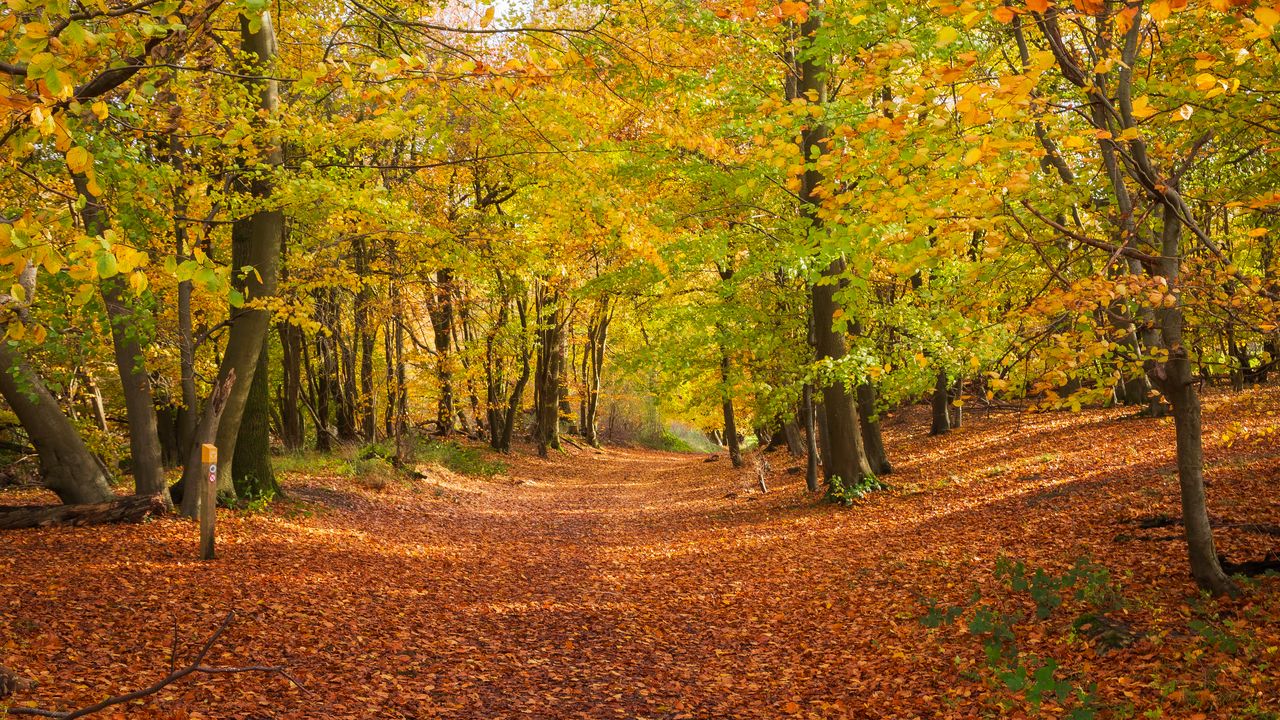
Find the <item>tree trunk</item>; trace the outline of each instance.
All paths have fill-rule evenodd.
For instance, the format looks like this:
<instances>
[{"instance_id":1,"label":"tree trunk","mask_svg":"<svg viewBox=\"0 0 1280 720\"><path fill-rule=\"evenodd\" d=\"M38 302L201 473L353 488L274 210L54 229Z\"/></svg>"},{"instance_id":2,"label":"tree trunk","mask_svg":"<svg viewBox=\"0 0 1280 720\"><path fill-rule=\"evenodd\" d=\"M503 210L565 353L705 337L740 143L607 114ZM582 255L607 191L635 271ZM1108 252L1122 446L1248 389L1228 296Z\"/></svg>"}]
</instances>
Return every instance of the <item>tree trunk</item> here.
<instances>
[{"instance_id":1,"label":"tree trunk","mask_svg":"<svg viewBox=\"0 0 1280 720\"><path fill-rule=\"evenodd\" d=\"M92 454L41 379L25 360L15 346L4 340L0 340L0 393L13 411L38 454L44 486L56 493L64 504L88 504L105 502L115 497L110 488L106 471L100 461Z\"/></svg>"},{"instance_id":2,"label":"tree trunk","mask_svg":"<svg viewBox=\"0 0 1280 720\"><path fill-rule=\"evenodd\" d=\"M743 460L736 423L730 388L730 360L728 354L721 348L721 362L720 362L722 406L724 425L724 433L727 443L729 456L733 467L738 468L743 467Z\"/></svg>"},{"instance_id":3,"label":"tree trunk","mask_svg":"<svg viewBox=\"0 0 1280 720\"><path fill-rule=\"evenodd\" d=\"M819 445L817 433L817 413L813 398L813 390L811 384L806 384L803 389L803 405L805 425L807 465L806 466L806 482L807 490L811 493L816 493L820 490L818 469L819 463Z\"/></svg>"},{"instance_id":4,"label":"tree trunk","mask_svg":"<svg viewBox=\"0 0 1280 720\"><path fill-rule=\"evenodd\" d=\"M149 517L166 514L170 508L169 495L167 491L150 495L136 495L109 501L88 504L37 506L0 507L0 530L6 530L60 526L81 526L120 523L137 523Z\"/></svg>"},{"instance_id":5,"label":"tree trunk","mask_svg":"<svg viewBox=\"0 0 1280 720\"><path fill-rule=\"evenodd\" d=\"M281 494L281 489L275 477L270 456L269 397L269 343L264 342L253 377L237 439L235 456L232 460L232 475L237 497L246 500L268 500Z\"/></svg>"},{"instance_id":6,"label":"tree trunk","mask_svg":"<svg viewBox=\"0 0 1280 720\"><path fill-rule=\"evenodd\" d=\"M534 379L535 391L535 439L540 457L546 458L550 449L560 450L559 427L559 393L560 383L559 370L564 365L559 356L563 349L560 337L562 331L561 316L562 309L559 292L540 287L535 298L536 308L537 360Z\"/></svg>"},{"instance_id":7,"label":"tree trunk","mask_svg":"<svg viewBox=\"0 0 1280 720\"><path fill-rule=\"evenodd\" d=\"M454 316L453 299L453 280L452 269L442 268L437 272L432 306L428 314L432 323L434 342L436 353L436 370L439 387L439 396L437 406L438 433L443 436L450 436L454 429L455 408L451 346Z\"/></svg>"},{"instance_id":8,"label":"tree trunk","mask_svg":"<svg viewBox=\"0 0 1280 720\"><path fill-rule=\"evenodd\" d=\"M101 279L99 286L106 310L113 344L114 357L122 387L129 429L131 467L135 482L135 494L152 495L168 488L164 473L152 388L142 348L149 340L141 335L143 329L151 325L149 318L135 307L134 300L128 297L123 276L114 275ZM109 227L105 208L89 189L89 179L82 173L72 173L73 182L83 206L80 212L86 234L92 237L101 236Z\"/></svg>"},{"instance_id":9,"label":"tree trunk","mask_svg":"<svg viewBox=\"0 0 1280 720\"><path fill-rule=\"evenodd\" d=\"M301 361L302 345L305 341L301 328L290 322L277 323L277 332L281 345L281 382L278 400L281 420L281 439L286 450L293 451L300 450L305 442L304 422L300 405L302 378L302 365Z\"/></svg>"},{"instance_id":10,"label":"tree trunk","mask_svg":"<svg viewBox=\"0 0 1280 720\"><path fill-rule=\"evenodd\" d=\"M198 397L195 378L195 347L191 307L192 293L192 280L178 282L177 293L177 324L179 355L181 400L176 427L180 463L191 445L199 418ZM176 246L175 250L176 260L180 263L188 260L187 233L182 221L177 221L175 229Z\"/></svg>"},{"instance_id":11,"label":"tree trunk","mask_svg":"<svg viewBox=\"0 0 1280 720\"><path fill-rule=\"evenodd\" d=\"M376 416L374 390L374 352L378 327L371 321L371 305L373 298L373 290L369 275L369 252L364 238L358 238L355 244L355 269L361 285L355 297L354 320L359 357L359 379L358 418L362 439L366 442L373 442L376 438Z\"/></svg>"},{"instance_id":12,"label":"tree trunk","mask_svg":"<svg viewBox=\"0 0 1280 720\"><path fill-rule=\"evenodd\" d=\"M885 450L876 406L877 394L874 386L869 383L862 383L856 389L861 433L869 464L876 475L887 475L893 471Z\"/></svg>"},{"instance_id":13,"label":"tree trunk","mask_svg":"<svg viewBox=\"0 0 1280 720\"><path fill-rule=\"evenodd\" d=\"M1174 418L1181 505L1189 562L1192 574L1199 587L1215 595L1235 595L1239 590L1222 568L1216 551L1207 508L1203 474L1203 451L1200 401L1188 353L1183 342L1185 320L1181 294L1178 286L1181 258L1181 221L1171 202L1166 201L1163 217L1162 257L1156 274L1165 278L1168 287L1178 300L1173 307L1159 309L1161 338L1169 355L1163 363L1150 362L1148 371L1153 383L1170 402Z\"/></svg>"},{"instance_id":14,"label":"tree trunk","mask_svg":"<svg viewBox=\"0 0 1280 720\"><path fill-rule=\"evenodd\" d=\"M805 444L800 426L794 418L790 418L784 422L782 431L789 454L797 458L803 456L805 452Z\"/></svg>"},{"instance_id":15,"label":"tree trunk","mask_svg":"<svg viewBox=\"0 0 1280 720\"><path fill-rule=\"evenodd\" d=\"M825 473L829 482L839 477L844 483L856 483L873 474L865 454L853 395L843 381L835 379L827 382L821 389L828 444L822 457ZM845 261L838 257L828 262L818 283L812 286L811 297L815 347L818 360L837 364L847 355L844 333L837 324L837 311L843 311L835 297L838 284L845 271ZM799 51L797 55L804 58L797 70L797 93L805 102L821 110L826 104L826 64L816 36L823 30L821 2L814 2L806 19L800 28ZM817 161L824 151L829 129L822 120L816 119L801 132L801 153L808 163L801 179L800 199L803 213L809 223L809 235L816 241L823 228L820 208L822 201L817 191L823 180Z\"/></svg>"},{"instance_id":16,"label":"tree trunk","mask_svg":"<svg viewBox=\"0 0 1280 720\"><path fill-rule=\"evenodd\" d=\"M270 310L243 306L232 308L227 343L214 387L228 387L225 405L217 420L215 436L220 458L218 484L220 493L234 494L231 469L240 426L270 320ZM248 302L275 295L283 232L283 213L278 210L258 210L248 217L237 219L232 226L232 266L238 269L250 265L256 271L236 276L234 284ZM269 12L263 12L259 28L254 33L246 16L240 17L242 51L256 56L251 73L258 75L245 81L251 90L259 94L260 108L268 114L274 114L278 107L277 80L268 79L275 57L275 40ZM270 178L260 174L241 181L255 198L268 198L272 192ZM203 474L195 446L184 473L184 486L193 488ZM199 492L188 492L184 498L183 513L197 518ZM265 163L278 166L282 160L280 147L264 147Z\"/></svg>"},{"instance_id":17,"label":"tree trunk","mask_svg":"<svg viewBox=\"0 0 1280 720\"><path fill-rule=\"evenodd\" d=\"M948 412L949 398L949 382L945 372L939 371L936 377L934 390L931 395L932 422L930 434L935 436L944 435L951 429L950 417Z\"/></svg>"}]
</instances>

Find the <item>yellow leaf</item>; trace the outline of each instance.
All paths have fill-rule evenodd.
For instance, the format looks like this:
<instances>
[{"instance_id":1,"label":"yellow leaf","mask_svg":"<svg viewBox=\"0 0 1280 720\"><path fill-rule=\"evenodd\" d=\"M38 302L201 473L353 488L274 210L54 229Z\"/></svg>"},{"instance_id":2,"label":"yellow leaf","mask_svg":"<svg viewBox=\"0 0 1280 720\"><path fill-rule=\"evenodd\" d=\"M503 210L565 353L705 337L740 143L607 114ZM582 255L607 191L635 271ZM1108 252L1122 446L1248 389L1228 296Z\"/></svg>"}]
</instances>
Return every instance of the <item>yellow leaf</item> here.
<instances>
[{"instance_id":1,"label":"yellow leaf","mask_svg":"<svg viewBox=\"0 0 1280 720\"><path fill-rule=\"evenodd\" d=\"M486 28L491 24L494 19L495 13L495 6L489 5L480 21L480 28Z\"/></svg>"},{"instance_id":2,"label":"yellow leaf","mask_svg":"<svg viewBox=\"0 0 1280 720\"><path fill-rule=\"evenodd\" d=\"M1269 30L1273 29L1280 21L1280 12L1272 8L1264 6L1260 6L1255 10L1254 17L1259 23Z\"/></svg>"},{"instance_id":3,"label":"yellow leaf","mask_svg":"<svg viewBox=\"0 0 1280 720\"><path fill-rule=\"evenodd\" d=\"M96 101L90 108L99 121L105 120L108 115L108 107L106 103L102 101Z\"/></svg>"},{"instance_id":4,"label":"yellow leaf","mask_svg":"<svg viewBox=\"0 0 1280 720\"><path fill-rule=\"evenodd\" d=\"M1269 232L1268 228L1260 227L1252 229L1247 233L1249 237L1260 237L1265 235Z\"/></svg>"},{"instance_id":5,"label":"yellow leaf","mask_svg":"<svg viewBox=\"0 0 1280 720\"><path fill-rule=\"evenodd\" d=\"M1009 7L1005 6L1001 6L992 13L996 20L1004 24L1011 23L1015 17L1015 12Z\"/></svg>"},{"instance_id":6,"label":"yellow leaf","mask_svg":"<svg viewBox=\"0 0 1280 720\"><path fill-rule=\"evenodd\" d=\"M1132 107L1133 116L1139 119L1144 119L1156 114L1158 111L1150 106L1148 96L1144 95L1134 100Z\"/></svg>"},{"instance_id":7,"label":"yellow leaf","mask_svg":"<svg viewBox=\"0 0 1280 720\"><path fill-rule=\"evenodd\" d=\"M1196 76L1195 81L1195 86L1202 91L1206 91L1216 86L1217 84L1217 79L1212 75L1208 73L1202 73Z\"/></svg>"},{"instance_id":8,"label":"yellow leaf","mask_svg":"<svg viewBox=\"0 0 1280 720\"><path fill-rule=\"evenodd\" d=\"M47 329L42 325L35 325L32 331L32 339L34 343L38 345L43 343L47 336Z\"/></svg>"},{"instance_id":9,"label":"yellow leaf","mask_svg":"<svg viewBox=\"0 0 1280 720\"><path fill-rule=\"evenodd\" d=\"M1150 14L1152 18L1157 21L1162 21L1168 18L1171 12L1170 3L1166 0L1159 0L1150 6Z\"/></svg>"},{"instance_id":10,"label":"yellow leaf","mask_svg":"<svg viewBox=\"0 0 1280 720\"><path fill-rule=\"evenodd\" d=\"M980 161L983 155L982 149L979 147L975 147L966 152L962 160L963 165L967 166L971 166Z\"/></svg>"},{"instance_id":11,"label":"yellow leaf","mask_svg":"<svg viewBox=\"0 0 1280 720\"><path fill-rule=\"evenodd\" d=\"M1050 5L1049 0L1027 0L1027 7L1035 12L1042 13L1047 11Z\"/></svg>"},{"instance_id":12,"label":"yellow leaf","mask_svg":"<svg viewBox=\"0 0 1280 720\"><path fill-rule=\"evenodd\" d=\"M70 149L66 155L66 163L73 174L82 174L86 172L92 164L92 157L84 148L76 146Z\"/></svg>"},{"instance_id":13,"label":"yellow leaf","mask_svg":"<svg viewBox=\"0 0 1280 720\"><path fill-rule=\"evenodd\" d=\"M953 27L945 26L938 31L935 43L935 47L944 47L954 42L958 37L958 33Z\"/></svg>"}]
</instances>

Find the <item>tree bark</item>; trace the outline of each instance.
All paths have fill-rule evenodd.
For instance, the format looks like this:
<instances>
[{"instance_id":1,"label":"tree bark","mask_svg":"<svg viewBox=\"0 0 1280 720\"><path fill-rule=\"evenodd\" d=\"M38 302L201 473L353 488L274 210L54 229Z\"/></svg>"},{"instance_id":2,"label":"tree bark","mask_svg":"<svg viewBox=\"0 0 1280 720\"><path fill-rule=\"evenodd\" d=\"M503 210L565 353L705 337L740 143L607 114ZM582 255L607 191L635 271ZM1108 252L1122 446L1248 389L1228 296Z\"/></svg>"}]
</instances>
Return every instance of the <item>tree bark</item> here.
<instances>
[{"instance_id":1,"label":"tree bark","mask_svg":"<svg viewBox=\"0 0 1280 720\"><path fill-rule=\"evenodd\" d=\"M828 445L823 455L824 472L830 483L837 477L847 483L855 483L873 474L864 450L854 398L847 385L839 379L831 379L821 387L822 405L825 416ZM837 326L837 311L842 309L835 296L839 282L845 271L845 261L837 256L826 265L819 281L812 286L811 297L815 347L818 360L836 362L844 358L847 352L843 331ZM798 95L808 104L822 108L826 103L826 65L815 40L823 28L821 2L813 2L806 20L800 27L797 82ZM829 136L828 128L822 120L816 119L802 131L801 150L807 164L801 180L799 196L803 213L809 223L810 237L821 234L823 223L820 213L821 199L815 191L824 180L816 162L825 151L825 144Z\"/></svg>"},{"instance_id":2,"label":"tree bark","mask_svg":"<svg viewBox=\"0 0 1280 720\"><path fill-rule=\"evenodd\" d=\"M537 360L534 379L535 391L535 424L534 433L539 457L547 457L550 449L561 450L559 434L559 391L561 382L559 372L563 365L561 335L563 330L561 316L561 300L558 291L540 287L535 297L536 309Z\"/></svg>"},{"instance_id":3,"label":"tree bark","mask_svg":"<svg viewBox=\"0 0 1280 720\"><path fill-rule=\"evenodd\" d=\"M60 526L81 526L120 523L137 523L149 517L166 514L170 508L169 495L167 491L149 495L135 495L104 502L85 504L42 506L0 507L0 530L6 530Z\"/></svg>"},{"instance_id":4,"label":"tree bark","mask_svg":"<svg viewBox=\"0 0 1280 720\"><path fill-rule=\"evenodd\" d=\"M437 431L441 436L450 436L454 429L455 406L451 344L454 319L453 296L453 277L451 268L443 268L437 271L432 304L428 314L432 324L434 345L436 352L436 370L439 392L437 407Z\"/></svg>"},{"instance_id":5,"label":"tree bark","mask_svg":"<svg viewBox=\"0 0 1280 720\"><path fill-rule=\"evenodd\" d=\"M819 455L819 443L817 429L817 413L813 398L813 390L811 384L806 384L803 389L803 399L807 458L806 469L806 482L807 490L811 493L816 493L820 489L818 472L820 460Z\"/></svg>"},{"instance_id":6,"label":"tree bark","mask_svg":"<svg viewBox=\"0 0 1280 720\"><path fill-rule=\"evenodd\" d=\"M870 466L877 475L886 475L892 473L892 466L888 459L884 445L876 406L877 394L874 386L869 383L862 383L856 389L861 432L864 446Z\"/></svg>"},{"instance_id":7,"label":"tree bark","mask_svg":"<svg viewBox=\"0 0 1280 720\"><path fill-rule=\"evenodd\" d=\"M720 365L722 406L724 425L724 432L730 459L733 467L738 468L743 467L743 460L736 423L730 388L730 358L722 347Z\"/></svg>"},{"instance_id":8,"label":"tree bark","mask_svg":"<svg viewBox=\"0 0 1280 720\"><path fill-rule=\"evenodd\" d=\"M305 441L304 424L300 405L302 378L301 355L302 345L305 341L301 328L290 322L277 323L277 332L281 345L281 382L278 400L281 420L281 439L286 449L292 451L301 449Z\"/></svg>"},{"instance_id":9,"label":"tree bark","mask_svg":"<svg viewBox=\"0 0 1280 720\"><path fill-rule=\"evenodd\" d=\"M931 395L931 410L932 420L930 434L935 436L944 435L951 429L950 417L948 412L949 398L949 382L945 372L939 371L936 377L934 389Z\"/></svg>"},{"instance_id":10,"label":"tree bark","mask_svg":"<svg viewBox=\"0 0 1280 720\"><path fill-rule=\"evenodd\" d=\"M114 357L122 387L129 429L131 468L135 482L135 494L151 496L167 488L164 471L152 388L142 348L147 340L141 334L151 323L127 296L124 280L119 274L100 279L99 287L105 306L112 339ZM73 182L83 206L80 212L86 235L99 236L109 229L105 208L89 188L89 179L82 173L72 172Z\"/></svg>"},{"instance_id":11,"label":"tree bark","mask_svg":"<svg viewBox=\"0 0 1280 720\"><path fill-rule=\"evenodd\" d=\"M1189 562L1193 577L1199 587L1215 595L1234 595L1240 591L1223 570L1216 551L1208 513L1203 474L1203 448L1200 400L1188 353L1183 342L1185 319L1178 282L1180 272L1182 224L1173 203L1167 203L1163 209L1162 257L1157 271L1177 299L1175 305L1159 310L1161 338L1168 354L1164 363L1148 362L1148 374L1154 384L1169 401L1174 419L1181 505ZM1171 187L1168 192L1177 193Z\"/></svg>"},{"instance_id":12,"label":"tree bark","mask_svg":"<svg viewBox=\"0 0 1280 720\"><path fill-rule=\"evenodd\" d=\"M110 488L106 471L100 461L92 454L41 379L21 355L17 347L6 340L0 340L0 393L15 414L38 454L44 484L66 504L89 504L105 502L115 497Z\"/></svg>"},{"instance_id":13,"label":"tree bark","mask_svg":"<svg viewBox=\"0 0 1280 720\"><path fill-rule=\"evenodd\" d=\"M271 311L250 305L232 308L227 342L215 386L222 386L231 380L224 408L215 426L220 462L218 479L219 493L234 494L231 469L241 424L270 320ZM275 295L283 234L283 213L278 210L259 210L246 217L235 220L232 227L233 268L251 266L256 270L236 278L236 286L249 303ZM257 32L253 30L248 17L240 16L242 51L255 57L247 83L250 89L258 93L260 109L274 115L279 105L277 81L268 78L275 59L275 39L269 12L264 11ZM273 192L270 178L260 173L241 184L254 198L265 199ZM203 473L195 452L196 461L188 463L184 475L185 486L193 487ZM278 144L264 149L266 166L279 166L283 160ZM183 514L189 513L188 501L201 493L191 492L184 499Z\"/></svg>"},{"instance_id":14,"label":"tree bark","mask_svg":"<svg viewBox=\"0 0 1280 720\"><path fill-rule=\"evenodd\" d=\"M264 341L253 377L237 439L235 456L232 460L232 477L237 497L246 500L268 500L282 493L273 471L270 452L269 344Z\"/></svg>"}]
</instances>

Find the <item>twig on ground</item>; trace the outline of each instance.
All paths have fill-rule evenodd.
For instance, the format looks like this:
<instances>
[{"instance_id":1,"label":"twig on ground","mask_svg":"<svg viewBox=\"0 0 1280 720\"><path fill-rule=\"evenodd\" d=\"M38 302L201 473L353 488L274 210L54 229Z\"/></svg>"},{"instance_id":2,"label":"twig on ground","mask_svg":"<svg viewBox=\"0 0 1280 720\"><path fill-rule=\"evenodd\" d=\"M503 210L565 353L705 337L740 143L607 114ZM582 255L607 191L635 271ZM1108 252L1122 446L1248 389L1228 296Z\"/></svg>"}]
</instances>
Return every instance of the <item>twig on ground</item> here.
<instances>
[{"instance_id":1,"label":"twig on ground","mask_svg":"<svg viewBox=\"0 0 1280 720\"><path fill-rule=\"evenodd\" d=\"M157 693L169 685L189 675L197 673L211 675L257 672L276 674L284 677L304 693L308 692L303 684L282 666L213 667L202 664L208 654L230 625L235 616L235 611L229 611L214 633L209 637L195 657L187 666L174 670L151 685L132 692L110 697L92 705L72 711L56 711L26 707L11 707L7 709L8 716L34 716L69 720L87 716L113 706L137 700ZM175 659L171 656L171 668ZM175 634L174 654L177 639Z\"/></svg>"}]
</instances>

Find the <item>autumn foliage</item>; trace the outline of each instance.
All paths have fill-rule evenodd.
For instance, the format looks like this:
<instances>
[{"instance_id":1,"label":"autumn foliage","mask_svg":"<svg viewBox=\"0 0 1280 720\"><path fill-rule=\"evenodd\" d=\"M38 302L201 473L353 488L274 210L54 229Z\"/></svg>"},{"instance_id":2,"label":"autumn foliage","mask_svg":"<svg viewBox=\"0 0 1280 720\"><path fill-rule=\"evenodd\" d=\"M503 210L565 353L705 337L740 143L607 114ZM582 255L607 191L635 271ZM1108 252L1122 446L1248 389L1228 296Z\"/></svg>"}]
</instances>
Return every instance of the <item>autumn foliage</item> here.
<instances>
[{"instance_id":1,"label":"autumn foliage","mask_svg":"<svg viewBox=\"0 0 1280 720\"><path fill-rule=\"evenodd\" d=\"M160 686L106 714L223 717L780 717L1275 717L1276 433L1275 377L1280 373L1280 108L1276 92L1280 7L1272 0L747 0L527 1L7 0L0 8L0 296L0 516L5 615L0 624L0 682L26 714L69 712L169 676ZM221 560L194 563L189 519L217 517Z\"/></svg>"}]
</instances>

